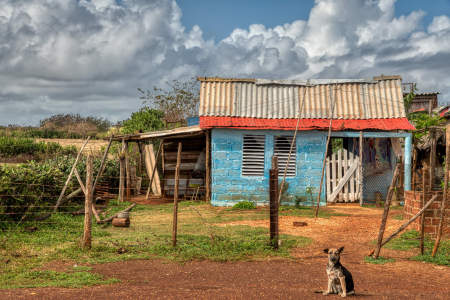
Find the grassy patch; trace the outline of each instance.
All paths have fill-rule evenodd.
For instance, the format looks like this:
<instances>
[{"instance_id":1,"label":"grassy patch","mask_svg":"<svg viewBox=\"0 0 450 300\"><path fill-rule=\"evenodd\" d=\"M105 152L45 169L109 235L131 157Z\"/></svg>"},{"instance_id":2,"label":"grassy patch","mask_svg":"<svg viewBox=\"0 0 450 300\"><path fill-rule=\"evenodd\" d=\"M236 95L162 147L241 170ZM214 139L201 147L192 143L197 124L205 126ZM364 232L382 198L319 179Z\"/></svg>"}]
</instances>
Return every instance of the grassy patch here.
<instances>
[{"instance_id":1,"label":"grassy patch","mask_svg":"<svg viewBox=\"0 0 450 300\"><path fill-rule=\"evenodd\" d=\"M240 220L268 219L268 209L257 208L250 210L238 211L227 208L216 208L201 202L183 201L179 203L177 248L171 246L172 214L173 204L149 206L138 205L131 213L131 226L127 228L119 228L108 225L98 225L93 223L92 230L93 242L91 250L87 251L79 247L83 231L83 216L75 216L65 213L57 213L44 222L25 222L17 227L10 227L0 235L0 280L3 288L55 286L67 286L74 287L115 282L90 272L92 264L138 259L162 258L180 262L196 260L228 261L262 259L269 257L289 257L291 248L305 246L311 243L311 239L297 236L280 235L282 242L279 250L275 251L270 247L268 229L247 226L223 226L219 224ZM45 270L45 266L54 262L64 261L77 266L63 272ZM108 216L130 205L130 203L122 203L111 201ZM28 232L24 229L30 226L38 227L36 231Z\"/></svg>"},{"instance_id":2,"label":"grassy patch","mask_svg":"<svg viewBox=\"0 0 450 300\"><path fill-rule=\"evenodd\" d=\"M391 258L385 258L380 256L376 259L370 256L365 256L364 260L366 263L377 264L384 264L388 263L395 262L395 259Z\"/></svg>"},{"instance_id":3,"label":"grassy patch","mask_svg":"<svg viewBox=\"0 0 450 300\"><path fill-rule=\"evenodd\" d=\"M89 286L103 284L109 284L117 282L119 281L116 279L104 279L101 275L84 271L76 272L61 272L45 270L43 271L31 271L19 273L4 274L0 274L0 289L22 288L39 287L66 287L77 288L85 286Z\"/></svg>"},{"instance_id":4,"label":"grassy patch","mask_svg":"<svg viewBox=\"0 0 450 300\"><path fill-rule=\"evenodd\" d=\"M392 219L399 220L403 220L404 218L403 219L403 214L397 214L396 216L395 214L392 218Z\"/></svg>"},{"instance_id":5,"label":"grassy patch","mask_svg":"<svg viewBox=\"0 0 450 300\"><path fill-rule=\"evenodd\" d=\"M438 252L434 258L430 255L434 245L434 239L431 239L427 236L425 236L424 247L425 245L425 251L424 255L420 255L412 257L411 259L414 260L427 262L440 265L450 265L450 240L446 239L442 239L440 245ZM419 234L416 230L411 230L404 233L399 237L389 242L385 247L396 250L407 251L413 249L419 249L420 245L420 239Z\"/></svg>"},{"instance_id":6,"label":"grassy patch","mask_svg":"<svg viewBox=\"0 0 450 300\"><path fill-rule=\"evenodd\" d=\"M234 210L242 210L255 209L256 207L256 206L254 202L246 201L241 201L237 203L231 208Z\"/></svg>"}]
</instances>

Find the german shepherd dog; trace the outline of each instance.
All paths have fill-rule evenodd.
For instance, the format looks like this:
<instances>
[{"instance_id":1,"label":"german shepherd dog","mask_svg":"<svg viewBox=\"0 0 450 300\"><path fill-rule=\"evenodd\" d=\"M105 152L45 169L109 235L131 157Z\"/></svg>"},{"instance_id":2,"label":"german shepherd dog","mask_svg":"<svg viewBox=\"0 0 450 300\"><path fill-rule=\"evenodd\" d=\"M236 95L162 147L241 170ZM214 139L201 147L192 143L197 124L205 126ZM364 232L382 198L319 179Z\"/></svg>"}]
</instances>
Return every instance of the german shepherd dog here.
<instances>
[{"instance_id":1,"label":"german shepherd dog","mask_svg":"<svg viewBox=\"0 0 450 300\"><path fill-rule=\"evenodd\" d=\"M322 293L323 295L334 294L338 294L342 297L349 295L355 294L354 288L354 284L351 273L340 263L340 255L345 247L341 247L337 249L333 248L327 249L322 250L328 254L328 261L327 265L326 270L328 277L328 289Z\"/></svg>"}]
</instances>

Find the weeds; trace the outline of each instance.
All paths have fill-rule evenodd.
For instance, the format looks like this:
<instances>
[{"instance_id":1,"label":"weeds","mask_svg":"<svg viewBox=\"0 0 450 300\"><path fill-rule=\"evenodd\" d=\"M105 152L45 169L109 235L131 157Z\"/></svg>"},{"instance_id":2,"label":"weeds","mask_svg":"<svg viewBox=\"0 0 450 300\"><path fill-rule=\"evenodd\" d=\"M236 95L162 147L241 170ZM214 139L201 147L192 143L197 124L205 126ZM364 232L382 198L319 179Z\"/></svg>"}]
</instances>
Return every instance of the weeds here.
<instances>
[{"instance_id":1,"label":"weeds","mask_svg":"<svg viewBox=\"0 0 450 300\"><path fill-rule=\"evenodd\" d=\"M377 264L384 264L388 263L395 262L395 259L391 258L385 258L380 256L376 259L370 256L365 256L364 260L366 263Z\"/></svg>"}]
</instances>

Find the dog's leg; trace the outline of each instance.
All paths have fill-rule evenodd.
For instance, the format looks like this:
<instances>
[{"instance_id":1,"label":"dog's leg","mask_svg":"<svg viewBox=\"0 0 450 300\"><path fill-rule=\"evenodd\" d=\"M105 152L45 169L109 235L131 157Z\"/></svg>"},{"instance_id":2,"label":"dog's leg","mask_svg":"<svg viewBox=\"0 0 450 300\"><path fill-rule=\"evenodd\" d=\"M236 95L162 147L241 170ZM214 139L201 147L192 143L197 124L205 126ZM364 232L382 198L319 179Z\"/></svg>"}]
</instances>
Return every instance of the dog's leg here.
<instances>
[{"instance_id":1,"label":"dog's leg","mask_svg":"<svg viewBox=\"0 0 450 300\"><path fill-rule=\"evenodd\" d=\"M324 290L323 295L327 295L331 293L332 291L332 280L328 279L328 286L327 291L325 291Z\"/></svg>"},{"instance_id":2,"label":"dog's leg","mask_svg":"<svg viewBox=\"0 0 450 300\"><path fill-rule=\"evenodd\" d=\"M343 277L339 277L339 279L341 286L342 291L341 296L341 297L345 297L347 296L346 291L346 287L345 276L341 276Z\"/></svg>"},{"instance_id":3,"label":"dog's leg","mask_svg":"<svg viewBox=\"0 0 450 300\"><path fill-rule=\"evenodd\" d=\"M346 287L345 276L341 276L343 277L339 277L339 278L341 285L342 290L341 297L345 297L347 296L346 291Z\"/></svg>"}]
</instances>

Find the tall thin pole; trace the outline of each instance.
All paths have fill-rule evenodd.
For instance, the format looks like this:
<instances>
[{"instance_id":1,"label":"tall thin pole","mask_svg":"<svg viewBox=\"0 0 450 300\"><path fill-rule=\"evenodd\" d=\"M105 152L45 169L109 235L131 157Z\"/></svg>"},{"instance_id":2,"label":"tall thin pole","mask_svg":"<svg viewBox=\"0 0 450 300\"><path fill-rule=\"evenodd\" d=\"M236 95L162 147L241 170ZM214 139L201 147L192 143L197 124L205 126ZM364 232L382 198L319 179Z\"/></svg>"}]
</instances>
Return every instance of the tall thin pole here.
<instances>
[{"instance_id":1,"label":"tall thin pole","mask_svg":"<svg viewBox=\"0 0 450 300\"><path fill-rule=\"evenodd\" d=\"M302 112L305 100L306 90L308 86L309 88L309 80L307 80L305 87L304 86L302 101L299 105L299 109L298 116L293 138L291 142L290 148L287 161L285 167L282 180L278 194L278 204L282 203L281 202L282 191L284 187L287 174L287 170L289 165L293 148L296 142L296 138L299 127L299 125L301 117L301 112Z\"/></svg>"},{"instance_id":2,"label":"tall thin pole","mask_svg":"<svg viewBox=\"0 0 450 300\"><path fill-rule=\"evenodd\" d=\"M177 223L178 205L178 201L179 179L179 175L181 159L182 146L182 142L178 142L177 163L176 162L175 177L174 199L173 220L172 242L172 246L175 247L177 242Z\"/></svg>"},{"instance_id":3,"label":"tall thin pole","mask_svg":"<svg viewBox=\"0 0 450 300\"><path fill-rule=\"evenodd\" d=\"M84 225L83 244L83 248L91 249L92 240L91 235L92 219L93 185L93 168L92 157L90 154L87 156L86 167L86 182L85 186L86 190L85 199L85 214Z\"/></svg>"},{"instance_id":4,"label":"tall thin pole","mask_svg":"<svg viewBox=\"0 0 450 300\"><path fill-rule=\"evenodd\" d=\"M364 205L363 204L363 146L363 131L360 131L359 144L359 164L360 162L359 169L359 186L360 202L360 206Z\"/></svg>"},{"instance_id":5,"label":"tall thin pole","mask_svg":"<svg viewBox=\"0 0 450 300\"><path fill-rule=\"evenodd\" d=\"M328 134L326 144L321 174L321 178L320 182L319 191L317 198L317 202L315 210L315 219L316 217L317 219L319 210L321 195L322 192L324 175L326 163L326 158L328 151L329 147L329 143L331 138L332 122L334 114L335 101L335 97L332 96L332 88L330 85L329 89L330 99L330 104L332 105L331 110L331 116L329 124Z\"/></svg>"}]
</instances>

